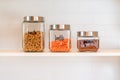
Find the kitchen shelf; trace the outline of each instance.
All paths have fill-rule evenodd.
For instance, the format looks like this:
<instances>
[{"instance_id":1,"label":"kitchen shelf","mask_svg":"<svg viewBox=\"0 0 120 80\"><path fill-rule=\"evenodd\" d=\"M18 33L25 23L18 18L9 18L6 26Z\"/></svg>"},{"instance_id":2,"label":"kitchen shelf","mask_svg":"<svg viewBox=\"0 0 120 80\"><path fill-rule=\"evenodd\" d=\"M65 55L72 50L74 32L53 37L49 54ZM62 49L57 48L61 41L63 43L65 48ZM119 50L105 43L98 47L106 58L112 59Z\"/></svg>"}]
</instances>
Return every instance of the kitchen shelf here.
<instances>
[{"instance_id":1,"label":"kitchen shelf","mask_svg":"<svg viewBox=\"0 0 120 80\"><path fill-rule=\"evenodd\" d=\"M79 52L75 51L77 52L73 51L65 53L57 52L53 52L53 53L48 51L42 52L30 52L16 51L0 51L0 56L120 56L120 50L112 49L114 50L100 50L97 52Z\"/></svg>"}]
</instances>

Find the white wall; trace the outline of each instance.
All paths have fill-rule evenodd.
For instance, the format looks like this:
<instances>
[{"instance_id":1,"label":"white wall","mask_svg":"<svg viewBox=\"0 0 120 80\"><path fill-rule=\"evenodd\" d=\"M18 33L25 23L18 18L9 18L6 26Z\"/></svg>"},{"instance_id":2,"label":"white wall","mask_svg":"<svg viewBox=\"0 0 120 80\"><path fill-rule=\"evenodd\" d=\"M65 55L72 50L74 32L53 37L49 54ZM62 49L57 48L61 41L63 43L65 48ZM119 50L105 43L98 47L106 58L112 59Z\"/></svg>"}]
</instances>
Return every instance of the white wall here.
<instances>
[{"instance_id":1,"label":"white wall","mask_svg":"<svg viewBox=\"0 0 120 80\"><path fill-rule=\"evenodd\" d=\"M120 61L119 57L0 57L0 80L120 80Z\"/></svg>"},{"instance_id":2,"label":"white wall","mask_svg":"<svg viewBox=\"0 0 120 80\"><path fill-rule=\"evenodd\" d=\"M32 15L39 16L37 15L43 16L45 17L46 25L46 50L48 50L48 33L49 25L52 24L59 23L63 24L66 23L71 24L72 34L72 46L76 46L76 32L80 30L94 30L99 31L100 40L100 44L102 49L109 49L116 48L114 49L120 48L120 26L120 0L0 0L0 50L22 50L21 46L22 42L22 36L21 38L22 32L22 28L21 24L24 16ZM0 57L0 80L120 80L120 61L119 57ZM71 49L76 51L76 47L75 47Z\"/></svg>"},{"instance_id":3,"label":"white wall","mask_svg":"<svg viewBox=\"0 0 120 80\"><path fill-rule=\"evenodd\" d=\"M120 26L120 20L120 0L1 0L0 3L0 37L1 35L0 41L1 47L0 45L0 50L20 50L22 49L21 46L22 41L21 36L22 32L21 28L22 28L21 24L24 16L32 15L39 16L37 15L43 16L45 17L46 25L46 31L48 31L49 25L52 24L59 23L63 24L66 23L71 24L72 33L72 37L73 43L72 41L73 46L76 46L76 32L82 30L94 30L99 31L100 40L101 40L100 44L102 49L107 49L116 48L114 49L120 48ZM46 49L48 49L48 32L46 32ZM76 47L73 49L76 50Z\"/></svg>"}]
</instances>

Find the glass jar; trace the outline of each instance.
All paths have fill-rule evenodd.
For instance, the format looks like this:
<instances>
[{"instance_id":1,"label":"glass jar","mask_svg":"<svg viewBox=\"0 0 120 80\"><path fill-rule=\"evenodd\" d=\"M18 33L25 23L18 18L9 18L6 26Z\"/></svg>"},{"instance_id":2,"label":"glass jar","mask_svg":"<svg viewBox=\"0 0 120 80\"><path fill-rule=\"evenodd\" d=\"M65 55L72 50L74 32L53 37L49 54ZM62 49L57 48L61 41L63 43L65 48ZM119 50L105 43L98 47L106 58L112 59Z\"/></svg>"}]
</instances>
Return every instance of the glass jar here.
<instances>
[{"instance_id":1,"label":"glass jar","mask_svg":"<svg viewBox=\"0 0 120 80\"><path fill-rule=\"evenodd\" d=\"M78 32L77 35L77 48L78 48L80 52L90 51L94 52L98 51L99 47L99 41L98 32L96 31L80 31L82 32Z\"/></svg>"},{"instance_id":2,"label":"glass jar","mask_svg":"<svg viewBox=\"0 0 120 80\"><path fill-rule=\"evenodd\" d=\"M71 36L70 25L66 24L64 25L55 24L57 25L51 25L50 28L50 38L49 42L50 40L49 45L50 51L55 52L69 52L71 48Z\"/></svg>"},{"instance_id":3,"label":"glass jar","mask_svg":"<svg viewBox=\"0 0 120 80\"><path fill-rule=\"evenodd\" d=\"M44 27L45 29L44 22L44 18L39 16L38 17L32 16L26 16L25 18L24 16L23 27L23 50L26 52L39 52L43 51L44 47Z\"/></svg>"}]
</instances>

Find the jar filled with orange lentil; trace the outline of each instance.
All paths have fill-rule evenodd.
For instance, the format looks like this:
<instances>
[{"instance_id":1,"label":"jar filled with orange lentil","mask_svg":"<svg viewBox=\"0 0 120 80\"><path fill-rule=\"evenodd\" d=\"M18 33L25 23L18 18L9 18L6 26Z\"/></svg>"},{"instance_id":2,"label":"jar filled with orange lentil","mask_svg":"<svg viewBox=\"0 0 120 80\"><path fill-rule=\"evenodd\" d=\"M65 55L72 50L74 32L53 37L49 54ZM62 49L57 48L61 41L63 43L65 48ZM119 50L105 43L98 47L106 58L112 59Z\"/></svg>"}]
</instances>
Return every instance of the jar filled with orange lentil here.
<instances>
[{"instance_id":1,"label":"jar filled with orange lentil","mask_svg":"<svg viewBox=\"0 0 120 80\"><path fill-rule=\"evenodd\" d=\"M23 45L23 50L26 52L39 52L43 51L44 47L44 30L45 26L44 25L44 18L39 16L35 17L36 16L26 16L25 18L24 16L23 27L23 42L22 47Z\"/></svg>"},{"instance_id":2,"label":"jar filled with orange lentil","mask_svg":"<svg viewBox=\"0 0 120 80\"><path fill-rule=\"evenodd\" d=\"M49 47L51 52L69 52L71 48L71 36L70 25L66 24L62 25L58 24L53 24L55 25L51 25L50 28L50 34Z\"/></svg>"},{"instance_id":3,"label":"jar filled with orange lentil","mask_svg":"<svg viewBox=\"0 0 120 80\"><path fill-rule=\"evenodd\" d=\"M78 35L77 40L77 47L80 52L84 52L89 51L94 52L98 51L99 47L99 41L98 32L96 31L81 31L77 33L77 37Z\"/></svg>"}]
</instances>

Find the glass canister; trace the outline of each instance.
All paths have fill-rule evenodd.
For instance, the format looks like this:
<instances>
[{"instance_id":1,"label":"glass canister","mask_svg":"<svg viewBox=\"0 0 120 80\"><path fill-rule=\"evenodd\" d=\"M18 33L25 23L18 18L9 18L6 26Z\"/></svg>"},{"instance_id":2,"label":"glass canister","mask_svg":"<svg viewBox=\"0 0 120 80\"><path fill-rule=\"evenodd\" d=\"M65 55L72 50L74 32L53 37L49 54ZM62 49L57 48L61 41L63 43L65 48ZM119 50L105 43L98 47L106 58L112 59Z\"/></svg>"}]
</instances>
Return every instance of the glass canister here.
<instances>
[{"instance_id":1,"label":"glass canister","mask_svg":"<svg viewBox=\"0 0 120 80\"><path fill-rule=\"evenodd\" d=\"M44 22L44 18L39 16L35 17L36 16L26 16L25 18L24 16L23 27L23 50L26 52L39 52L43 51L44 47L44 29L45 27Z\"/></svg>"},{"instance_id":2,"label":"glass canister","mask_svg":"<svg viewBox=\"0 0 120 80\"><path fill-rule=\"evenodd\" d=\"M98 51L99 47L99 41L98 32L96 31L81 31L77 33L77 47L80 52L84 52L89 51L95 52Z\"/></svg>"},{"instance_id":3,"label":"glass canister","mask_svg":"<svg viewBox=\"0 0 120 80\"><path fill-rule=\"evenodd\" d=\"M71 48L71 36L70 25L66 24L63 25L57 24L53 25L51 25L50 28L50 38L49 42L50 40L49 45L50 51L55 52L69 52Z\"/></svg>"}]
</instances>

